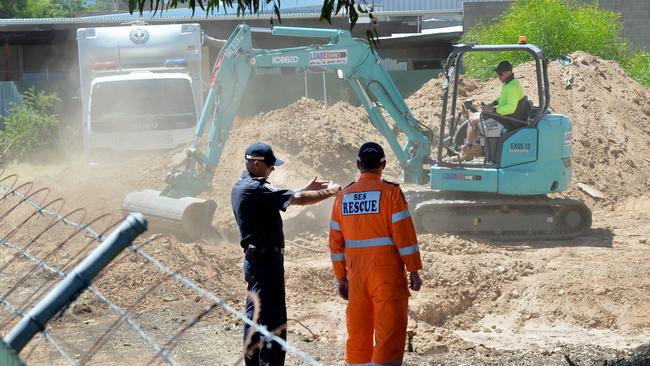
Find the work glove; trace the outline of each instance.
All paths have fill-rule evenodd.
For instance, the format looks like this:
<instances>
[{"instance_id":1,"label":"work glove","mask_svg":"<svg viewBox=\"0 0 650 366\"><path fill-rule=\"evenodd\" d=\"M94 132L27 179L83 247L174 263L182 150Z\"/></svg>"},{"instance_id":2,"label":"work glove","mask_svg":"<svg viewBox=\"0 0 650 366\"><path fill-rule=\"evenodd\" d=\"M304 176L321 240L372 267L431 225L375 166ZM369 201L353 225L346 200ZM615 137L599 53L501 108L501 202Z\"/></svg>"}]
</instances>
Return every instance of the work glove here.
<instances>
[{"instance_id":1,"label":"work glove","mask_svg":"<svg viewBox=\"0 0 650 366\"><path fill-rule=\"evenodd\" d=\"M422 283L422 279L417 271L415 272L410 272L409 275L409 280L410 278L409 284L409 288L414 291L419 291L421 287Z\"/></svg>"},{"instance_id":2,"label":"work glove","mask_svg":"<svg viewBox=\"0 0 650 366\"><path fill-rule=\"evenodd\" d=\"M348 280L345 276L343 279L339 279L338 282L338 292L339 296L345 300L348 300L348 296L349 286Z\"/></svg>"}]
</instances>

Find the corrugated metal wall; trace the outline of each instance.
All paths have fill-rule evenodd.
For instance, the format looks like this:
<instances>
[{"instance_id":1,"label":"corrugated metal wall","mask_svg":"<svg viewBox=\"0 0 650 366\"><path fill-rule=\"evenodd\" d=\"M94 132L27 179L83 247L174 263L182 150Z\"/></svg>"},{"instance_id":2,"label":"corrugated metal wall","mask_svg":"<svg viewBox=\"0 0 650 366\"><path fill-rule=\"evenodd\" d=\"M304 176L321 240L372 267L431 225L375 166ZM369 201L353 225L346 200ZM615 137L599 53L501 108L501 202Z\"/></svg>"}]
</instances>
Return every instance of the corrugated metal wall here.
<instances>
[{"instance_id":1,"label":"corrugated metal wall","mask_svg":"<svg viewBox=\"0 0 650 366\"><path fill-rule=\"evenodd\" d=\"M383 0L383 11L402 11L425 10L462 10L463 3L467 1L475 2L492 1L495 0Z\"/></svg>"}]
</instances>

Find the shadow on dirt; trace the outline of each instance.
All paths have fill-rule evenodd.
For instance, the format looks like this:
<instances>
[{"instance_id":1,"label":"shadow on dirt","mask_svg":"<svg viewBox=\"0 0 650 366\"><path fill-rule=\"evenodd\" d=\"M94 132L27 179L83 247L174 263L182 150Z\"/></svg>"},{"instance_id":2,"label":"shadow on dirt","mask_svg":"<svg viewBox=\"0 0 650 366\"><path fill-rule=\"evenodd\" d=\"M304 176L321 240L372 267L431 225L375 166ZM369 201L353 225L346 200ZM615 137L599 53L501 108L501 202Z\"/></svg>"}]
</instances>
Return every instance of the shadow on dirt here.
<instances>
[{"instance_id":1,"label":"shadow on dirt","mask_svg":"<svg viewBox=\"0 0 650 366\"><path fill-rule=\"evenodd\" d=\"M470 239L479 240L484 243L504 248L515 250L540 249L566 247L589 247L612 248L614 235L611 230L602 228L592 228L587 230L581 235L573 238L553 240L524 240L520 241L512 240L507 241L503 240L483 238L470 236L461 236L466 239Z\"/></svg>"},{"instance_id":2,"label":"shadow on dirt","mask_svg":"<svg viewBox=\"0 0 650 366\"><path fill-rule=\"evenodd\" d=\"M650 343L639 346L631 351L629 356L616 359L612 360L603 360L602 363L603 366L650 366ZM579 366L578 362L573 362L570 357L570 355L565 354L564 357L567 362L569 366Z\"/></svg>"}]
</instances>

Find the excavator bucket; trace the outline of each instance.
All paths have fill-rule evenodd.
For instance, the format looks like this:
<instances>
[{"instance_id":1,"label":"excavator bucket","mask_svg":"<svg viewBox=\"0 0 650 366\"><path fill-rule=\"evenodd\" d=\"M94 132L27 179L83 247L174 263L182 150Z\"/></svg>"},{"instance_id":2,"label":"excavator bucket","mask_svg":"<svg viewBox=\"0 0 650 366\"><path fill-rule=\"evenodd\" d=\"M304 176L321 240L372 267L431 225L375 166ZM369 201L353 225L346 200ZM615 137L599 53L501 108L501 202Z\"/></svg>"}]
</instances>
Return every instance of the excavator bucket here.
<instances>
[{"instance_id":1,"label":"excavator bucket","mask_svg":"<svg viewBox=\"0 0 650 366\"><path fill-rule=\"evenodd\" d=\"M127 194L122 203L122 211L128 213L138 212L143 214L148 221L150 232L159 232L173 234L181 241L194 241L204 238L212 230L211 222L217 207L216 203L212 200L208 200L191 197L173 198L161 196L159 191L151 190L142 190L144 191L131 192Z\"/></svg>"}]
</instances>

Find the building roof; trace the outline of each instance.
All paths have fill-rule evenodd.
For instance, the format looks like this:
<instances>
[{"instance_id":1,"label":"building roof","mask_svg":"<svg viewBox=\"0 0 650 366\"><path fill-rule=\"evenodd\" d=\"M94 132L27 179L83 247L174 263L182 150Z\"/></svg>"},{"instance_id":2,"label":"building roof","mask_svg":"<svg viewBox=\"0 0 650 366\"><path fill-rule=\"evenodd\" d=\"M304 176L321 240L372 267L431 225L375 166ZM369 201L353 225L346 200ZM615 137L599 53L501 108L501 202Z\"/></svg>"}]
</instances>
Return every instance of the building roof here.
<instances>
[{"instance_id":1,"label":"building roof","mask_svg":"<svg viewBox=\"0 0 650 366\"><path fill-rule=\"evenodd\" d=\"M463 31L463 26L451 26L449 27L426 29L421 30L421 33L394 33L389 36L385 36L379 37L382 47L400 46L399 47L415 46L427 43L446 41L454 41L458 40Z\"/></svg>"},{"instance_id":2,"label":"building roof","mask_svg":"<svg viewBox=\"0 0 650 366\"><path fill-rule=\"evenodd\" d=\"M379 37L380 40L389 39L407 39L415 37L442 38L456 37L460 35L463 31L463 26L452 26L450 27L424 29L419 33L394 33L389 36Z\"/></svg>"},{"instance_id":3,"label":"building roof","mask_svg":"<svg viewBox=\"0 0 650 366\"><path fill-rule=\"evenodd\" d=\"M141 21L152 23L186 22L232 20L238 19L265 19L272 14L266 11L256 15L248 14L237 16L236 12L229 9L229 13L221 13L207 14L203 9L196 9L193 16L191 9L182 8L180 9L171 9L161 12L145 11L142 15L137 12L133 14L125 13L98 15L70 18L26 18L0 19L0 31L3 27L33 25L64 25L77 24L81 25L94 24L119 24L128 22ZM462 9L437 9L424 11L420 10L414 11L377 11L372 13L376 17L413 17L433 15L441 16L448 15L462 15ZM283 19L320 19L320 12L295 12L299 9L287 9L280 14ZM348 16L340 14L332 17L346 18ZM361 23L363 17L359 17Z\"/></svg>"}]
</instances>

